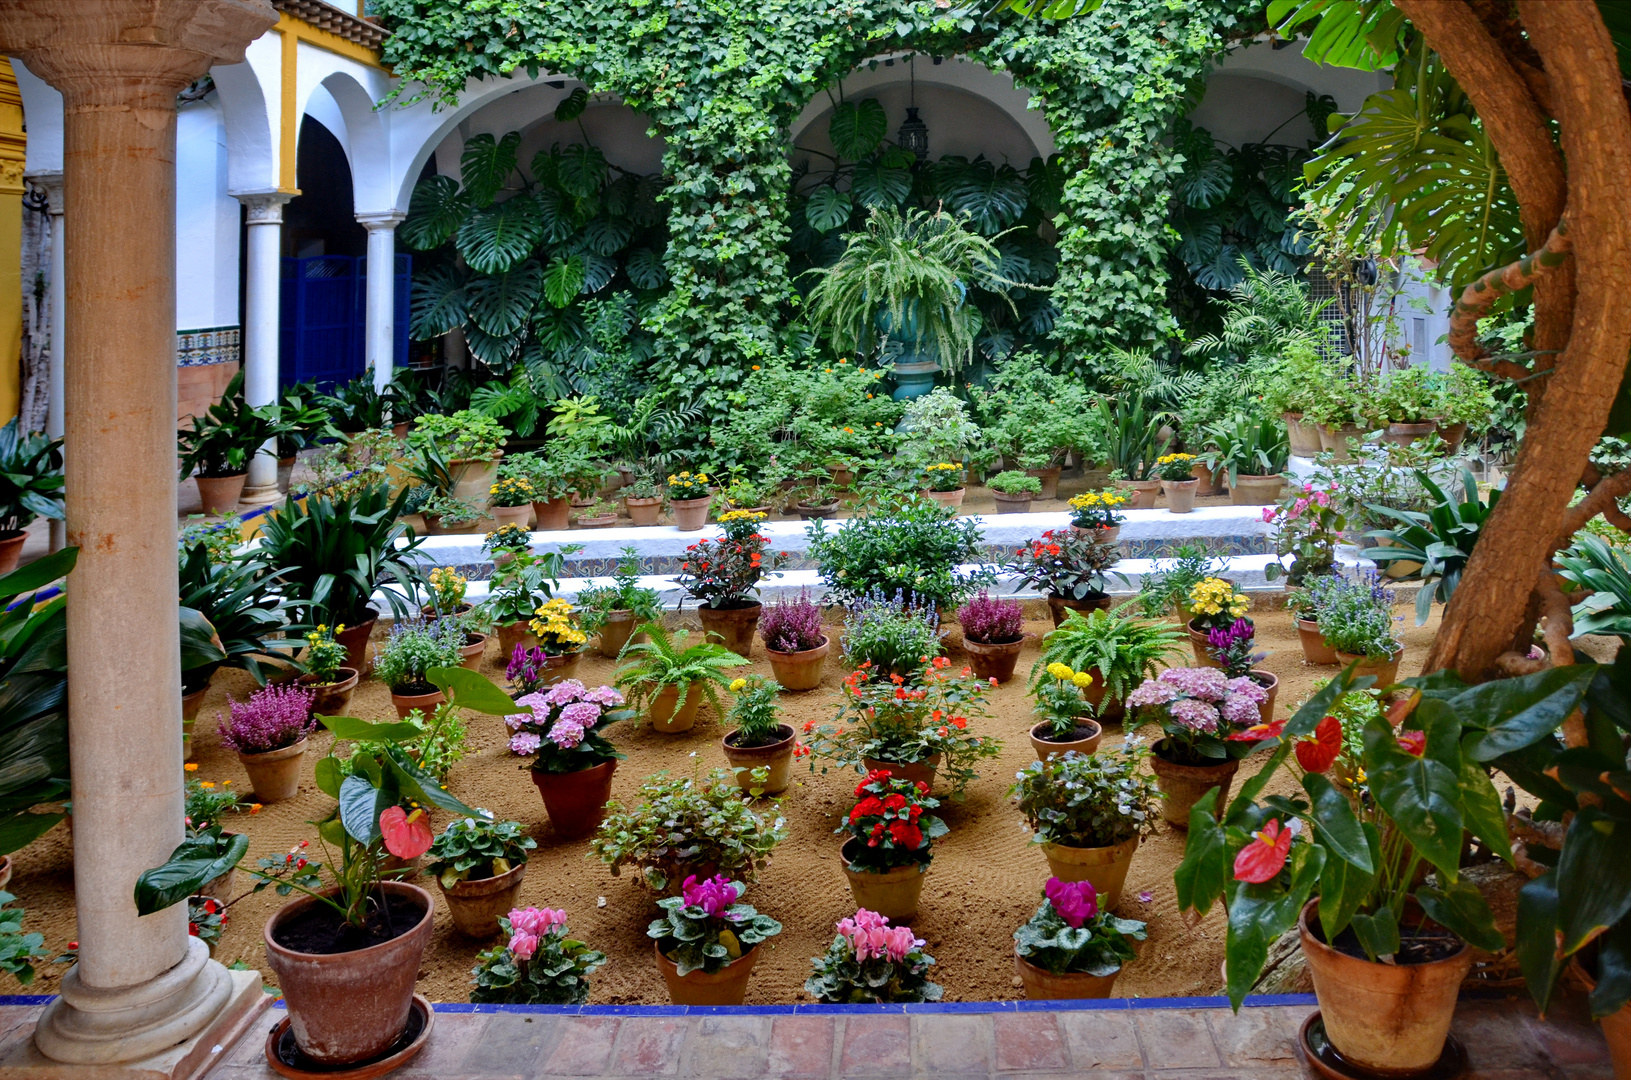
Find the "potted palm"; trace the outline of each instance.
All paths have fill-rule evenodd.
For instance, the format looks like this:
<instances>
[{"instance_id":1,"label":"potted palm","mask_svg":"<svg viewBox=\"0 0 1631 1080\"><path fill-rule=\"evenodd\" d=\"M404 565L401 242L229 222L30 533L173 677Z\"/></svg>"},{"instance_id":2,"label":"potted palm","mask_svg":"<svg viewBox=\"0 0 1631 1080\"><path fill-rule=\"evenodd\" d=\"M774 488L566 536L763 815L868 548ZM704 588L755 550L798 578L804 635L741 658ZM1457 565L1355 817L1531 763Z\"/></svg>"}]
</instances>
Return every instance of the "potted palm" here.
<instances>
[{"instance_id":1,"label":"potted palm","mask_svg":"<svg viewBox=\"0 0 1631 1080\"><path fill-rule=\"evenodd\" d=\"M637 626L657 619L664 609L658 591L639 585L640 561L634 548L626 547L619 561L610 586L595 586L579 591L576 602L579 624L585 633L597 635L597 647L603 657L616 659L631 639L645 640L634 632Z\"/></svg>"},{"instance_id":2,"label":"potted palm","mask_svg":"<svg viewBox=\"0 0 1631 1080\"><path fill-rule=\"evenodd\" d=\"M814 689L821 684L825 660L830 648L829 638L823 631L820 607L809 599L807 591L801 590L799 597L793 600L779 599L764 610L759 629L777 683L785 690L802 691Z\"/></svg>"},{"instance_id":3,"label":"potted palm","mask_svg":"<svg viewBox=\"0 0 1631 1080\"><path fill-rule=\"evenodd\" d=\"M1006 570L1014 577L1016 590L1029 586L1047 597L1054 624L1060 626L1068 610L1087 611L1110 608L1107 570L1121 560L1119 550L1113 545L1072 530L1051 530L1017 550ZM1117 577L1125 584L1126 577L1118 573Z\"/></svg>"},{"instance_id":4,"label":"potted palm","mask_svg":"<svg viewBox=\"0 0 1631 1080\"><path fill-rule=\"evenodd\" d=\"M871 770L854 789L857 801L835 832L848 835L839 852L839 860L857 906L890 918L908 922L916 918L926 872L933 857L932 842L949 831L941 819L925 812L939 807L923 781L911 781L886 769Z\"/></svg>"},{"instance_id":5,"label":"potted palm","mask_svg":"<svg viewBox=\"0 0 1631 1080\"><path fill-rule=\"evenodd\" d=\"M1134 394L1113 402L1100 398L1099 407L1108 441L1107 455L1118 483L1128 494L1127 509L1152 509L1161 487L1161 481L1154 462L1166 453L1171 440L1166 413L1147 411L1144 396Z\"/></svg>"},{"instance_id":6,"label":"potted palm","mask_svg":"<svg viewBox=\"0 0 1631 1080\"><path fill-rule=\"evenodd\" d=\"M52 440L39 433L23 433L14 417L0 428L0 575L11 573L18 565L28 526L41 516L61 521L64 517L63 498L64 477L60 439Z\"/></svg>"},{"instance_id":7,"label":"potted palm","mask_svg":"<svg viewBox=\"0 0 1631 1080\"><path fill-rule=\"evenodd\" d=\"M757 675L732 680L729 688L736 697L729 715L736 727L721 739L725 758L740 787L755 795L779 795L789 786L791 764L795 748L795 734L792 726L779 722L777 687Z\"/></svg>"},{"instance_id":8,"label":"potted palm","mask_svg":"<svg viewBox=\"0 0 1631 1080\"><path fill-rule=\"evenodd\" d=\"M1100 903L1094 884L1087 880L1065 881L1056 876L1045 883L1043 903L1029 921L1014 932L1016 967L1028 1000L1108 998L1123 964L1136 958L1133 942L1145 940L1145 922L1121 919L1112 913L1113 902Z\"/></svg>"},{"instance_id":9,"label":"potted palm","mask_svg":"<svg viewBox=\"0 0 1631 1080\"><path fill-rule=\"evenodd\" d=\"M1105 909L1116 907L1141 838L1155 830L1154 805L1161 796L1144 766L1150 751L1133 737L1118 746L1090 755L1070 751L1026 765L1009 791L1032 834L1032 843L1039 845L1053 875L1065 881L1092 881Z\"/></svg>"},{"instance_id":10,"label":"potted palm","mask_svg":"<svg viewBox=\"0 0 1631 1080\"><path fill-rule=\"evenodd\" d=\"M490 813L482 812L475 815L454 818L435 839L426 853L430 860L425 869L441 890L456 929L466 936L482 940L491 939L501 931L500 919L515 908L526 867L528 852L536 847L536 841L525 833L521 825L513 821L496 821Z\"/></svg>"},{"instance_id":11,"label":"potted palm","mask_svg":"<svg viewBox=\"0 0 1631 1080\"><path fill-rule=\"evenodd\" d=\"M1033 691L1056 663L1074 673L1085 674L1089 680L1080 690L1095 717L1111 721L1122 715L1127 694L1182 650L1183 633L1157 620L1132 617L1130 613L1138 601L1127 602L1110 611L1070 612L1061 624L1044 638L1041 656L1031 670L1031 684Z\"/></svg>"},{"instance_id":12,"label":"potted palm","mask_svg":"<svg viewBox=\"0 0 1631 1080\"><path fill-rule=\"evenodd\" d=\"M512 753L533 758L529 773L541 796L553 827L561 836L576 839L594 832L604 816L617 761L623 758L603 733L614 722L632 717L634 712L622 708L624 697L610 686L589 687L570 679L520 695L514 703L524 711L506 710L505 721L511 735L507 746Z\"/></svg>"},{"instance_id":13,"label":"potted palm","mask_svg":"<svg viewBox=\"0 0 1631 1080\"><path fill-rule=\"evenodd\" d=\"M242 703L229 697L229 718L218 717L220 740L226 748L237 753L247 773L257 802L267 804L287 800L297 795L302 762L308 735L317 725L312 713L313 691L297 684L276 684L259 689Z\"/></svg>"},{"instance_id":14,"label":"potted palm","mask_svg":"<svg viewBox=\"0 0 1631 1080\"><path fill-rule=\"evenodd\" d=\"M753 636L763 606L754 596L762 579L777 575L778 556L769 548L769 538L758 532L758 525L768 515L752 510L732 510L720 515L719 522L724 531L723 537L702 540L688 547L676 582L699 602L698 613L705 634L718 637L728 649L744 657L750 656Z\"/></svg>"},{"instance_id":15,"label":"potted palm","mask_svg":"<svg viewBox=\"0 0 1631 1080\"><path fill-rule=\"evenodd\" d=\"M638 628L649 640L631 641L622 652L628 661L616 671L615 685L626 694L632 708L644 712L656 731L673 734L693 728L704 696L718 715L724 714L716 690L729 684L725 671L748 663L738 654L718 643L704 640L687 646L689 631L675 630L672 635L656 622L648 622Z\"/></svg>"},{"instance_id":16,"label":"potted palm","mask_svg":"<svg viewBox=\"0 0 1631 1080\"><path fill-rule=\"evenodd\" d=\"M277 406L250 407L245 399L243 373L239 370L228 384L221 399L203 413L192 417L192 426L177 432L182 481L196 472L204 513L211 515L236 513L250 462L264 444L296 429L294 425L282 419Z\"/></svg>"},{"instance_id":17,"label":"potted palm","mask_svg":"<svg viewBox=\"0 0 1631 1080\"><path fill-rule=\"evenodd\" d=\"M780 923L739 900L746 886L720 875L701 882L694 874L683 881L681 895L657 901L665 914L651 922L646 933L654 940L654 952L672 1002L677 1005L741 1005L761 943L782 932Z\"/></svg>"}]
</instances>

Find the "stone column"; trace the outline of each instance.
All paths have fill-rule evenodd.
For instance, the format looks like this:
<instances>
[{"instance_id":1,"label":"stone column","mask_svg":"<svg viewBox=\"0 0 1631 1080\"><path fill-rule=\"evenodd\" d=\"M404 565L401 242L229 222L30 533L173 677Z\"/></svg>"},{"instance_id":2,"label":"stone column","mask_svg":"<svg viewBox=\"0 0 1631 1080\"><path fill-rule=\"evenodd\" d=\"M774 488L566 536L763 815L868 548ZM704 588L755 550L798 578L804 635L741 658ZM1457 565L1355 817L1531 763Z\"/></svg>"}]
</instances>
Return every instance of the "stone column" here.
<instances>
[{"instance_id":1,"label":"stone column","mask_svg":"<svg viewBox=\"0 0 1631 1080\"><path fill-rule=\"evenodd\" d=\"M395 328L394 229L406 215L398 211L358 213L355 218L367 229L365 361L378 389L384 390L393 377Z\"/></svg>"},{"instance_id":2,"label":"stone column","mask_svg":"<svg viewBox=\"0 0 1631 1080\"><path fill-rule=\"evenodd\" d=\"M253 407L276 403L279 389L281 230L283 205L294 196L287 192L263 192L234 194L247 207L246 282L243 344L244 384L247 403ZM256 508L275 500L278 494L276 442L268 442L250 464L242 502Z\"/></svg>"},{"instance_id":3,"label":"stone column","mask_svg":"<svg viewBox=\"0 0 1631 1080\"><path fill-rule=\"evenodd\" d=\"M46 434L53 439L62 438L64 433L64 395L65 275L63 217L65 192L62 172L54 171L30 175L29 180L44 189L47 195L47 211L50 218L51 262L48 283L49 325L49 360ZM55 552L65 546L65 522L53 519L48 522L50 552Z\"/></svg>"},{"instance_id":4,"label":"stone column","mask_svg":"<svg viewBox=\"0 0 1631 1080\"><path fill-rule=\"evenodd\" d=\"M241 983L187 934L184 906L139 919L131 895L140 872L163 861L184 836L176 555L175 180L176 94L216 63L242 62L247 44L276 23L270 0L9 0L0 6L0 51L19 57L64 97L64 171L72 205L65 214L66 312L67 540L81 551L67 588L68 710L75 821L75 902L79 958L37 1024L33 1045L55 1061L86 1065L150 1060L167 1075L184 1066L164 1055L192 1054L201 1041L231 1042L228 1026L257 1003L242 998ZM112 649L109 632L124 627Z\"/></svg>"}]
</instances>

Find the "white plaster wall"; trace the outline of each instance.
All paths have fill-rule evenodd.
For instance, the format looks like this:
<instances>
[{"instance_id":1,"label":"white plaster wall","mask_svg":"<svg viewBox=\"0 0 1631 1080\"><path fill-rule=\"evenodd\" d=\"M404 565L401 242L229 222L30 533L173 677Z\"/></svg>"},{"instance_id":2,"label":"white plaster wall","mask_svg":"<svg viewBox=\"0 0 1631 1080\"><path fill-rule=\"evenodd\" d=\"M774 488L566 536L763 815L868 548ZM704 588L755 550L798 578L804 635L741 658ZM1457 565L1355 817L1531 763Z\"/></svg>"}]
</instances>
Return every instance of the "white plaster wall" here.
<instances>
[{"instance_id":1,"label":"white plaster wall","mask_svg":"<svg viewBox=\"0 0 1631 1080\"><path fill-rule=\"evenodd\" d=\"M1308 146L1316 137L1313 127L1303 112L1305 104L1304 93L1280 83L1254 76L1215 70L1208 79L1205 97L1189 115L1190 122L1210 130L1215 139L1234 147L1253 142L1269 142L1299 147Z\"/></svg>"},{"instance_id":2,"label":"white plaster wall","mask_svg":"<svg viewBox=\"0 0 1631 1080\"><path fill-rule=\"evenodd\" d=\"M63 106L61 93L28 70L21 60L14 57L10 60L23 102L24 120L27 131L25 154L25 172L29 174L63 171Z\"/></svg>"},{"instance_id":3,"label":"white plaster wall","mask_svg":"<svg viewBox=\"0 0 1631 1080\"><path fill-rule=\"evenodd\" d=\"M601 149L609 162L631 172L646 174L661 173L665 141L649 134L650 118L618 102L607 101L590 105L581 116L582 130L577 121L565 123L554 120L553 108L531 124L521 126L523 136L519 159L525 169L537 153L558 143L563 146L581 142L586 132L591 143Z\"/></svg>"},{"instance_id":4,"label":"white plaster wall","mask_svg":"<svg viewBox=\"0 0 1631 1080\"><path fill-rule=\"evenodd\" d=\"M239 325L238 283L240 203L227 194L228 154L221 110L212 96L183 106L178 115L176 155L177 242L176 327L180 330Z\"/></svg>"}]
</instances>

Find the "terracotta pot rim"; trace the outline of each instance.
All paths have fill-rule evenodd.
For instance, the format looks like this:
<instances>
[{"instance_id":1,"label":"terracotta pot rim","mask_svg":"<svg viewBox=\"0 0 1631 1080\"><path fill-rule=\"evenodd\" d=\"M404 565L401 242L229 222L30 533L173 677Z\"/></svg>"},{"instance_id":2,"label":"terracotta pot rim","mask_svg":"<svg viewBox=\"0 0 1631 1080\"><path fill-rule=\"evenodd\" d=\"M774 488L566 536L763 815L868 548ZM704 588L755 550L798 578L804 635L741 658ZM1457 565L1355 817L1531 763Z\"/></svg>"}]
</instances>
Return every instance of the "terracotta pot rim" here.
<instances>
[{"instance_id":1,"label":"terracotta pot rim","mask_svg":"<svg viewBox=\"0 0 1631 1080\"><path fill-rule=\"evenodd\" d=\"M281 945L274 938L273 933L277 926L294 912L316 905L319 901L311 896L302 896L278 907L267 920L263 928L263 939L267 948L293 961L323 965L344 963L347 959L391 946L412 934L434 915L434 902L430 893L417 885L395 880L380 882L378 887L389 892L401 892L419 899L424 909L421 920L389 940L347 952L317 954L300 952ZM318 891L318 896L326 898L340 893L338 886Z\"/></svg>"},{"instance_id":2,"label":"terracotta pot rim","mask_svg":"<svg viewBox=\"0 0 1631 1080\"><path fill-rule=\"evenodd\" d=\"M1357 660L1368 661L1380 665L1386 665L1402 655L1403 646L1388 656L1382 657L1374 657L1367 654L1356 654L1337 649L1333 646L1333 650L1339 657L1344 658L1346 663L1351 663Z\"/></svg>"},{"instance_id":3,"label":"terracotta pot rim","mask_svg":"<svg viewBox=\"0 0 1631 1080\"><path fill-rule=\"evenodd\" d=\"M1035 972L1046 979L1078 981L1085 983L1096 983L1108 979L1115 979L1120 973L1120 969L1107 976L1097 976L1084 972L1067 972L1059 974L1055 974L1037 965L1033 964L1020 954L1017 943L1014 947L1014 958L1016 963Z\"/></svg>"},{"instance_id":4,"label":"terracotta pot rim","mask_svg":"<svg viewBox=\"0 0 1631 1080\"><path fill-rule=\"evenodd\" d=\"M689 499L675 499L671 500L671 505L676 506L692 506L709 501L713 498L712 494L704 497Z\"/></svg>"},{"instance_id":5,"label":"terracotta pot rim","mask_svg":"<svg viewBox=\"0 0 1631 1080\"><path fill-rule=\"evenodd\" d=\"M390 695L393 701L402 703L422 701L442 696L442 690L434 689L428 693L400 694L391 690Z\"/></svg>"},{"instance_id":6,"label":"terracotta pot rim","mask_svg":"<svg viewBox=\"0 0 1631 1080\"><path fill-rule=\"evenodd\" d=\"M1317 910L1318 897L1309 900L1299 912L1298 928L1304 950L1314 945L1318 953L1333 965L1364 965L1351 970L1373 970L1430 969L1438 965L1448 965L1457 963L1468 956L1472 948L1470 944L1445 930L1447 934L1460 942L1460 949L1448 956L1434 960L1412 963L1388 965L1353 956L1335 948L1313 933L1309 925L1310 913Z\"/></svg>"},{"instance_id":7,"label":"terracotta pot rim","mask_svg":"<svg viewBox=\"0 0 1631 1080\"><path fill-rule=\"evenodd\" d=\"M783 652L772 649L766 646L766 653L771 657L788 660L814 659L814 654L824 652L830 648L830 636L823 635L821 644L806 650L795 652Z\"/></svg>"},{"instance_id":8,"label":"terracotta pot rim","mask_svg":"<svg viewBox=\"0 0 1631 1080\"><path fill-rule=\"evenodd\" d=\"M618 759L613 758L600 762L595 765L565 773L555 773L539 769L535 766L528 767L532 775L537 776L555 777L566 776L580 776L604 768L615 769Z\"/></svg>"},{"instance_id":9,"label":"terracotta pot rim","mask_svg":"<svg viewBox=\"0 0 1631 1080\"><path fill-rule=\"evenodd\" d=\"M882 871L866 869L860 870L851 869L851 859L845 853L850 846L859 842L856 837L850 837L843 842L837 855L842 868L846 874L860 876L864 875L868 880L883 881L907 880L915 875L920 876L926 873L931 863L918 863L897 867Z\"/></svg>"},{"instance_id":10,"label":"terracotta pot rim","mask_svg":"<svg viewBox=\"0 0 1631 1080\"><path fill-rule=\"evenodd\" d=\"M772 743L759 746L745 747L735 745L730 740L737 735L740 729L733 729L721 738L721 743L727 750L740 754L770 756L785 748L795 740L797 733L790 724L780 723L777 730L786 732L785 736Z\"/></svg>"},{"instance_id":11,"label":"terracotta pot rim","mask_svg":"<svg viewBox=\"0 0 1631 1080\"><path fill-rule=\"evenodd\" d=\"M296 682L309 688L320 689L329 689L342 687L348 683L354 684L360 677L360 673L356 669L343 665L336 669L336 675L340 672L350 672L350 676L326 682L307 681L314 677L309 674L303 674L298 677Z\"/></svg>"},{"instance_id":12,"label":"terracotta pot rim","mask_svg":"<svg viewBox=\"0 0 1631 1080\"><path fill-rule=\"evenodd\" d=\"M0 530L0 543L8 542L25 538L27 530L21 529L13 530Z\"/></svg>"},{"instance_id":13,"label":"terracotta pot rim","mask_svg":"<svg viewBox=\"0 0 1631 1080\"><path fill-rule=\"evenodd\" d=\"M1272 691L1278 687L1280 681L1277 675L1264 669L1250 669L1248 675L1266 691ZM1265 683L1259 676L1266 677L1269 681Z\"/></svg>"},{"instance_id":14,"label":"terracotta pot rim","mask_svg":"<svg viewBox=\"0 0 1631 1080\"><path fill-rule=\"evenodd\" d=\"M1081 847L1048 841L1042 842L1039 846L1046 850L1051 849L1072 852L1095 852L1118 853L1123 849L1130 848L1134 850L1141 844L1141 837L1138 833L1129 839L1116 844Z\"/></svg>"},{"instance_id":15,"label":"terracotta pot rim","mask_svg":"<svg viewBox=\"0 0 1631 1080\"><path fill-rule=\"evenodd\" d=\"M974 651L984 650L1001 652L1022 650L1026 638L1023 632L1019 637L1012 640L1003 642L980 642L965 635L964 640L965 650L969 650L972 645Z\"/></svg>"},{"instance_id":16,"label":"terracotta pot rim","mask_svg":"<svg viewBox=\"0 0 1631 1080\"><path fill-rule=\"evenodd\" d=\"M1151 759L1152 769L1157 768L1155 762L1160 762L1160 767L1171 771L1173 776L1198 775L1202 778L1210 778L1218 775L1225 770L1232 774L1240 769L1240 761L1236 759L1228 759L1215 765L1200 766L1183 764L1172 761L1152 748Z\"/></svg>"},{"instance_id":17,"label":"terracotta pot rim","mask_svg":"<svg viewBox=\"0 0 1631 1080\"><path fill-rule=\"evenodd\" d=\"M700 604L695 610L700 614L705 611L714 613L729 612L734 613L745 612L751 610L762 609L763 605L762 601L754 600L739 600L723 605L716 605Z\"/></svg>"},{"instance_id":18,"label":"terracotta pot rim","mask_svg":"<svg viewBox=\"0 0 1631 1080\"><path fill-rule=\"evenodd\" d=\"M218 475L212 475L202 472L195 474L195 479L231 481L247 477L247 471L243 472Z\"/></svg>"},{"instance_id":19,"label":"terracotta pot rim","mask_svg":"<svg viewBox=\"0 0 1631 1080\"><path fill-rule=\"evenodd\" d=\"M1193 477L1186 480L1168 480L1164 479L1160 482L1164 485L1183 487L1196 486L1199 484L1199 478Z\"/></svg>"},{"instance_id":20,"label":"terracotta pot rim","mask_svg":"<svg viewBox=\"0 0 1631 1080\"><path fill-rule=\"evenodd\" d=\"M1076 723L1077 728L1088 726L1096 729L1093 734L1081 739L1074 739L1062 741L1050 739L1040 734L1041 729L1050 726L1046 720L1033 725L1030 731L1030 737L1053 746L1066 747L1092 741L1096 738L1101 738L1103 734L1103 726L1098 721L1084 717L1079 717Z\"/></svg>"},{"instance_id":21,"label":"terracotta pot rim","mask_svg":"<svg viewBox=\"0 0 1631 1080\"><path fill-rule=\"evenodd\" d=\"M246 765L251 764L271 764L297 756L305 751L309 737L303 737L295 743L279 749L257 753L237 752L240 761Z\"/></svg>"},{"instance_id":22,"label":"terracotta pot rim","mask_svg":"<svg viewBox=\"0 0 1631 1080\"><path fill-rule=\"evenodd\" d=\"M756 944L739 955L736 959L728 961L722 968L714 972L694 971L682 976L677 975L677 964L662 952L662 942L669 939L653 939L653 948L658 961L676 969L675 977L684 980L693 980L700 983L704 982L727 981L737 973L731 971L736 965L745 961L751 967L758 951L763 943Z\"/></svg>"},{"instance_id":23,"label":"terracotta pot rim","mask_svg":"<svg viewBox=\"0 0 1631 1080\"><path fill-rule=\"evenodd\" d=\"M452 889L441 886L438 878L438 885L446 896L458 899L476 899L500 893L511 886L526 871L527 861L522 861L503 874L477 879L465 879L456 883Z\"/></svg>"}]
</instances>

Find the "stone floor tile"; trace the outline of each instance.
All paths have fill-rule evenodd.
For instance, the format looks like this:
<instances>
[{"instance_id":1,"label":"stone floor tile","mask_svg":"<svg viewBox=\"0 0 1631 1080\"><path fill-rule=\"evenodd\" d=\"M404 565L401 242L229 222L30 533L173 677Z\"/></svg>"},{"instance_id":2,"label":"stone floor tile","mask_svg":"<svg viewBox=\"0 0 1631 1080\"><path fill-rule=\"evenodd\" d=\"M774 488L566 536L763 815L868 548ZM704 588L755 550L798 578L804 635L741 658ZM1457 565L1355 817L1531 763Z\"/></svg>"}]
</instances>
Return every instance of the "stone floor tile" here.
<instances>
[{"instance_id":1,"label":"stone floor tile","mask_svg":"<svg viewBox=\"0 0 1631 1080\"><path fill-rule=\"evenodd\" d=\"M1132 1012L1149 1069L1217 1068L1222 1064L1205 1019L1206 1010L1174 1009L1137 1009Z\"/></svg>"},{"instance_id":2,"label":"stone floor tile","mask_svg":"<svg viewBox=\"0 0 1631 1080\"><path fill-rule=\"evenodd\" d=\"M1064 1035L1070 1058L1076 1070L1142 1070L1144 1063L1131 1010L1070 1010L1056 1015Z\"/></svg>"},{"instance_id":3,"label":"stone floor tile","mask_svg":"<svg viewBox=\"0 0 1631 1080\"><path fill-rule=\"evenodd\" d=\"M1247 1008L1236 1014L1226 1009L1208 1010L1206 1018L1224 1063L1230 1067L1254 1069L1260 1067L1292 1064L1298 1060L1296 1048L1297 1026L1292 1023L1290 1016L1274 1008Z\"/></svg>"},{"instance_id":4,"label":"stone floor tile","mask_svg":"<svg viewBox=\"0 0 1631 1080\"><path fill-rule=\"evenodd\" d=\"M1546 1050L1522 1019L1523 1003L1513 1000L1463 1002L1458 1006L1451 1029L1466 1049L1470 1065L1476 1070L1519 1069L1543 1069L1549 1064Z\"/></svg>"},{"instance_id":5,"label":"stone floor tile","mask_svg":"<svg viewBox=\"0 0 1631 1080\"><path fill-rule=\"evenodd\" d=\"M437 1014L430 1038L422 1051L398 1073L394 1074L404 1080L442 1080L449 1077L464 1075L463 1061L483 1039L485 1030L494 1017L487 1015L467 1013Z\"/></svg>"},{"instance_id":6,"label":"stone floor tile","mask_svg":"<svg viewBox=\"0 0 1631 1080\"><path fill-rule=\"evenodd\" d=\"M830 1016L796 1016L782 1015L773 1018L765 1075L776 1080L803 1080L807 1078L823 1078L831 1076L836 1038L836 1019Z\"/></svg>"},{"instance_id":7,"label":"stone floor tile","mask_svg":"<svg viewBox=\"0 0 1631 1080\"><path fill-rule=\"evenodd\" d=\"M621 1019L621 1028L614 1047L609 1034L598 1047L602 1052L598 1068L580 1070L583 1075L642 1076L672 1076L679 1071L681 1051L693 1022L682 1016L628 1016ZM548 1071L566 1074L579 1073L578 1069L559 1068L553 1059ZM581 1059L586 1067L594 1058L586 1040ZM606 1068L604 1052L611 1049L610 1069Z\"/></svg>"},{"instance_id":8,"label":"stone floor tile","mask_svg":"<svg viewBox=\"0 0 1631 1080\"><path fill-rule=\"evenodd\" d=\"M916 1015L910 1018L912 1037L914 1070L920 1074L976 1074L983 1076L990 1072L992 1056L992 1017L988 1014L962 1013Z\"/></svg>"},{"instance_id":9,"label":"stone floor tile","mask_svg":"<svg viewBox=\"0 0 1631 1080\"><path fill-rule=\"evenodd\" d=\"M1576 1065L1554 1070L1554 1075L1569 1080L1618 1080L1612 1064Z\"/></svg>"},{"instance_id":10,"label":"stone floor tile","mask_svg":"<svg viewBox=\"0 0 1631 1080\"><path fill-rule=\"evenodd\" d=\"M538 1075L550 1058L565 1029L562 1021L579 1018L548 1015L504 1013L489 1016L481 1037L466 1054L459 1067L470 1074L497 1077L529 1077Z\"/></svg>"},{"instance_id":11,"label":"stone floor tile","mask_svg":"<svg viewBox=\"0 0 1631 1080\"><path fill-rule=\"evenodd\" d=\"M1038 1071L1068 1068L1064 1036L1053 1013L1029 1012L1014 1014L993 1015L997 1069L1006 1071L1013 1070Z\"/></svg>"},{"instance_id":12,"label":"stone floor tile","mask_svg":"<svg viewBox=\"0 0 1631 1080\"><path fill-rule=\"evenodd\" d=\"M771 1040L772 1018L767 1016L732 1015L691 1018L684 1056L688 1075L716 1080L757 1080L765 1075Z\"/></svg>"},{"instance_id":13,"label":"stone floor tile","mask_svg":"<svg viewBox=\"0 0 1631 1080\"><path fill-rule=\"evenodd\" d=\"M529 1072L566 1076L597 1076L605 1073L619 1027L619 1018L591 1016L539 1016L537 1021L555 1029L554 1043L546 1055L541 1056Z\"/></svg>"},{"instance_id":14,"label":"stone floor tile","mask_svg":"<svg viewBox=\"0 0 1631 1080\"><path fill-rule=\"evenodd\" d=\"M903 1015L849 1015L843 1017L840 1074L845 1077L856 1076L903 1076L911 1070L910 1035L907 1017Z\"/></svg>"},{"instance_id":15,"label":"stone floor tile","mask_svg":"<svg viewBox=\"0 0 1631 1080\"><path fill-rule=\"evenodd\" d=\"M1555 1000L1545 1020L1526 1010L1522 1015L1522 1022L1530 1037L1542 1047L1553 1065L1563 1066L1606 1064L1609 1060L1607 1044L1600 1027L1591 1020L1584 996L1568 996Z\"/></svg>"}]
</instances>

